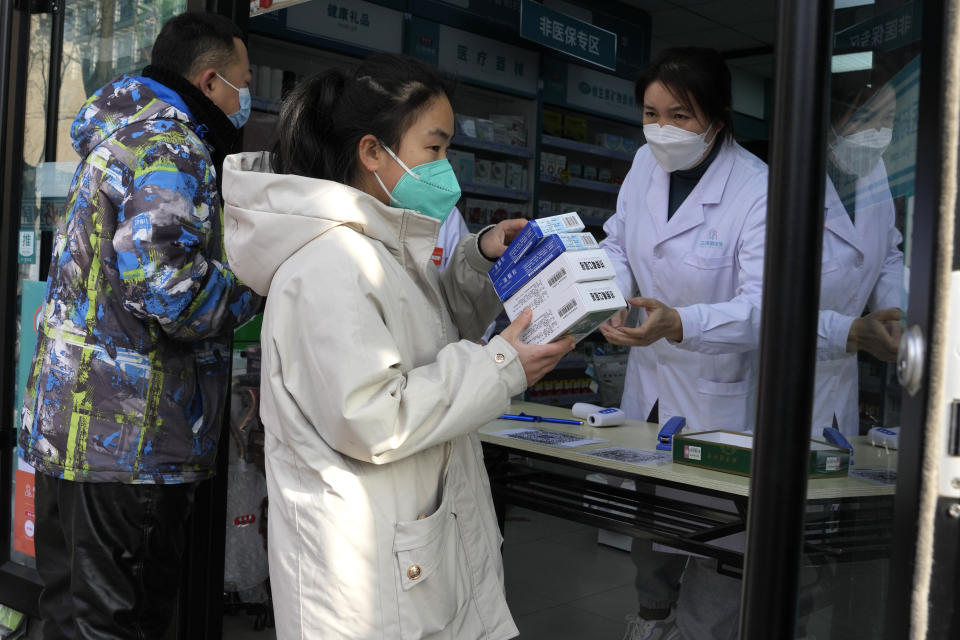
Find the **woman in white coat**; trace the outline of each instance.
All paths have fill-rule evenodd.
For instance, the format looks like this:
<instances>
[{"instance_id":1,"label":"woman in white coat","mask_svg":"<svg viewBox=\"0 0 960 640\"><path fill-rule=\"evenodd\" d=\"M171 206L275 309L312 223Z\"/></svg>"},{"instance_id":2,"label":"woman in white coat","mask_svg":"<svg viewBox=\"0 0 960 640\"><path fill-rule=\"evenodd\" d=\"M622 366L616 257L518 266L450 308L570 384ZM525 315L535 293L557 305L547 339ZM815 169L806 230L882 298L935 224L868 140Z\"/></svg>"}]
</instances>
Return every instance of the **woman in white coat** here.
<instances>
[{"instance_id":1,"label":"woman in white coat","mask_svg":"<svg viewBox=\"0 0 960 640\"><path fill-rule=\"evenodd\" d=\"M445 154L455 128L445 80L418 62L401 56L379 55L366 60L349 76L335 69L305 81L284 100L279 119L279 141L273 154L242 154L228 157L224 182L227 252L237 275L267 297L262 334L262 419L266 429L266 469L270 502L269 561L278 639L505 639L518 635L504 597L499 535L476 429L508 409L510 398L544 375L573 346L572 339L538 347L521 344L517 336L530 320L529 311L484 347L474 342L501 307L485 273L525 221L507 221L461 239L442 275L431 259L441 224L459 197L459 187Z\"/></svg>"},{"instance_id":2,"label":"woman in white coat","mask_svg":"<svg viewBox=\"0 0 960 640\"><path fill-rule=\"evenodd\" d=\"M829 135L818 341L817 368L812 436L820 439L824 427L836 425L846 436L859 435L858 371L857 350L864 350L884 361L895 362L900 332L900 307L902 303L904 266L900 244L903 238L895 225L895 211L882 154L890 144L896 105L896 94L889 84L852 82L835 76L832 87L831 114L832 129ZM871 312L861 317L866 308Z\"/></svg>"},{"instance_id":3,"label":"woman in white coat","mask_svg":"<svg viewBox=\"0 0 960 640\"><path fill-rule=\"evenodd\" d=\"M602 243L616 264L618 285L633 296L628 303L642 312L640 327L627 326L625 310L601 328L610 343L631 346L621 408L632 418L664 422L673 416L684 416L690 429L749 429L753 427L762 283L768 167L733 141L730 73L718 52L700 48L667 49L639 76L636 87L637 103L642 105L646 144L639 150L619 194L617 212L603 227L608 236ZM650 542L638 539L633 544L640 614L631 617L626 637L648 640L670 637L690 640L735 638L737 628L739 581L717 574L715 561L653 551Z\"/></svg>"}]
</instances>

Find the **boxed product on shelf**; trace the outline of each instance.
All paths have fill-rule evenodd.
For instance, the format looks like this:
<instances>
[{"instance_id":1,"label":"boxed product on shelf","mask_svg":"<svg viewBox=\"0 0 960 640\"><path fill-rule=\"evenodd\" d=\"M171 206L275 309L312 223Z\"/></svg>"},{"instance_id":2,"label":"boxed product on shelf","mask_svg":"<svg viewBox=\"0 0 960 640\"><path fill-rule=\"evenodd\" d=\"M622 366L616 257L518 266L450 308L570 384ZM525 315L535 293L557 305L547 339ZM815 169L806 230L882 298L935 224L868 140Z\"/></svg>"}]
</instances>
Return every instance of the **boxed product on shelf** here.
<instances>
[{"instance_id":1,"label":"boxed product on shelf","mask_svg":"<svg viewBox=\"0 0 960 640\"><path fill-rule=\"evenodd\" d=\"M519 338L526 344L546 344L566 335L572 335L577 343L591 333L610 317L627 305L614 279L587 282L573 282L568 287L547 290L546 295L521 301L519 293L506 303L505 309L511 321L526 307L530 307L534 313L531 322Z\"/></svg>"},{"instance_id":2,"label":"boxed product on shelf","mask_svg":"<svg viewBox=\"0 0 960 640\"><path fill-rule=\"evenodd\" d=\"M472 152L450 149L447 150L447 158L460 182L470 184L474 183L475 157Z\"/></svg>"},{"instance_id":3,"label":"boxed product on shelf","mask_svg":"<svg viewBox=\"0 0 960 640\"><path fill-rule=\"evenodd\" d=\"M566 156L559 154L555 154L547 152L541 152L541 172L550 176L558 176L566 169Z\"/></svg>"},{"instance_id":4,"label":"boxed product on shelf","mask_svg":"<svg viewBox=\"0 0 960 640\"><path fill-rule=\"evenodd\" d=\"M622 140L621 136L610 133L598 133L595 137L595 142L597 145L610 150L621 150Z\"/></svg>"},{"instance_id":5,"label":"boxed product on shelf","mask_svg":"<svg viewBox=\"0 0 960 640\"><path fill-rule=\"evenodd\" d=\"M513 146L527 146L527 137L526 122L524 117L520 115L498 114L491 114L490 118L495 124L497 136L496 142Z\"/></svg>"},{"instance_id":6,"label":"boxed product on shelf","mask_svg":"<svg viewBox=\"0 0 960 640\"><path fill-rule=\"evenodd\" d=\"M563 117L561 113L553 111L544 108L542 112L543 132L545 134L557 137L561 137L563 134Z\"/></svg>"},{"instance_id":7,"label":"boxed product on shelf","mask_svg":"<svg viewBox=\"0 0 960 640\"><path fill-rule=\"evenodd\" d=\"M492 185L492 162L487 159L478 159L475 160L474 169L474 182L479 185Z\"/></svg>"},{"instance_id":8,"label":"boxed product on shelf","mask_svg":"<svg viewBox=\"0 0 960 640\"><path fill-rule=\"evenodd\" d=\"M476 118L462 114L455 114L456 125L458 132L468 137L477 138Z\"/></svg>"},{"instance_id":9,"label":"boxed product on shelf","mask_svg":"<svg viewBox=\"0 0 960 640\"><path fill-rule=\"evenodd\" d=\"M506 163L502 161L491 161L490 184L492 186L501 187L505 187L506 169Z\"/></svg>"},{"instance_id":10,"label":"boxed product on shelf","mask_svg":"<svg viewBox=\"0 0 960 640\"><path fill-rule=\"evenodd\" d=\"M495 142L494 122L488 119L476 118L475 120L476 124L477 138L484 141L491 142Z\"/></svg>"},{"instance_id":11,"label":"boxed product on shelf","mask_svg":"<svg viewBox=\"0 0 960 640\"><path fill-rule=\"evenodd\" d=\"M533 278L556 258L566 252L580 252L600 248L597 242L591 233L558 233L549 235L520 260L503 271L495 278L491 272L490 277L496 291L501 300L507 300L517 292L522 286Z\"/></svg>"},{"instance_id":12,"label":"boxed product on shelf","mask_svg":"<svg viewBox=\"0 0 960 640\"><path fill-rule=\"evenodd\" d=\"M464 199L464 212L463 210L464 219L467 224L482 225L490 224L490 214L487 201L481 199L471 198Z\"/></svg>"},{"instance_id":13,"label":"boxed product on shelf","mask_svg":"<svg viewBox=\"0 0 960 640\"><path fill-rule=\"evenodd\" d=\"M551 201L540 199L538 203L538 211L542 213L551 212L553 207L553 203Z\"/></svg>"},{"instance_id":14,"label":"boxed product on shelf","mask_svg":"<svg viewBox=\"0 0 960 640\"><path fill-rule=\"evenodd\" d=\"M562 127L563 137L580 142L585 142L587 138L587 121L583 118L564 114Z\"/></svg>"},{"instance_id":15,"label":"boxed product on shelf","mask_svg":"<svg viewBox=\"0 0 960 640\"><path fill-rule=\"evenodd\" d=\"M597 167L593 165L588 165L584 164L583 167L582 177L587 180L597 180L597 176L598 172Z\"/></svg>"},{"instance_id":16,"label":"boxed product on shelf","mask_svg":"<svg viewBox=\"0 0 960 640\"><path fill-rule=\"evenodd\" d=\"M597 168L597 180L604 182L610 182L612 175L611 170L605 167Z\"/></svg>"},{"instance_id":17,"label":"boxed product on shelf","mask_svg":"<svg viewBox=\"0 0 960 640\"><path fill-rule=\"evenodd\" d=\"M565 214L532 220L525 225L513 240L505 251L489 270L490 279L495 281L513 265L521 259L543 239L550 234L581 232L585 226L576 211Z\"/></svg>"},{"instance_id":18,"label":"boxed product on shelf","mask_svg":"<svg viewBox=\"0 0 960 640\"><path fill-rule=\"evenodd\" d=\"M525 190L526 188L524 173L525 169L521 164L510 162L505 163L505 184L506 188L518 190Z\"/></svg>"},{"instance_id":19,"label":"boxed product on shelf","mask_svg":"<svg viewBox=\"0 0 960 640\"><path fill-rule=\"evenodd\" d=\"M568 162L566 168L568 173L570 177L582 177L582 166L580 163L572 162Z\"/></svg>"}]
</instances>

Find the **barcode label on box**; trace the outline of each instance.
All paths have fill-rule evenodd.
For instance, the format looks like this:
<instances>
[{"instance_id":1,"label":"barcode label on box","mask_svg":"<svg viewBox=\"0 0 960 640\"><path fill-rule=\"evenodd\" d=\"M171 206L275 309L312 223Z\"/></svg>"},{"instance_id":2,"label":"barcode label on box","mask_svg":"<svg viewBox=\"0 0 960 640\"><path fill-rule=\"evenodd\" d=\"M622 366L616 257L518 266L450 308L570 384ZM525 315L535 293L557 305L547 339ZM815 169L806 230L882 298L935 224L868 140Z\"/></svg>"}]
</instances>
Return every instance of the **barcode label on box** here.
<instances>
[{"instance_id":1,"label":"barcode label on box","mask_svg":"<svg viewBox=\"0 0 960 640\"><path fill-rule=\"evenodd\" d=\"M826 471L839 471L840 467L840 458L835 456L831 456L826 458Z\"/></svg>"},{"instance_id":2,"label":"barcode label on box","mask_svg":"<svg viewBox=\"0 0 960 640\"><path fill-rule=\"evenodd\" d=\"M583 234L584 236L583 240L585 246L598 246L596 239L592 235L588 234Z\"/></svg>"},{"instance_id":3,"label":"barcode label on box","mask_svg":"<svg viewBox=\"0 0 960 640\"><path fill-rule=\"evenodd\" d=\"M567 273L565 268L561 268L559 271L549 278L548 282L548 286L552 287L556 285L560 281L566 277Z\"/></svg>"},{"instance_id":4,"label":"barcode label on box","mask_svg":"<svg viewBox=\"0 0 960 640\"><path fill-rule=\"evenodd\" d=\"M577 215L564 215L561 219L564 226L568 228L575 229L580 229L580 222Z\"/></svg>"},{"instance_id":5,"label":"barcode label on box","mask_svg":"<svg viewBox=\"0 0 960 640\"><path fill-rule=\"evenodd\" d=\"M576 299L572 299L561 307L558 312L559 316L563 318L574 310L578 305Z\"/></svg>"},{"instance_id":6,"label":"barcode label on box","mask_svg":"<svg viewBox=\"0 0 960 640\"><path fill-rule=\"evenodd\" d=\"M613 291L609 290L603 290L605 291L590 292L591 299L596 302L600 302L606 300L614 299L616 296Z\"/></svg>"},{"instance_id":7,"label":"barcode label on box","mask_svg":"<svg viewBox=\"0 0 960 640\"><path fill-rule=\"evenodd\" d=\"M605 266L604 262L600 260L590 260L586 261L580 261L580 268L585 271L595 270L599 269L603 269Z\"/></svg>"},{"instance_id":8,"label":"barcode label on box","mask_svg":"<svg viewBox=\"0 0 960 640\"><path fill-rule=\"evenodd\" d=\"M702 459L701 451L701 447L697 446L689 445L684 445L684 458L687 459L699 461Z\"/></svg>"}]
</instances>

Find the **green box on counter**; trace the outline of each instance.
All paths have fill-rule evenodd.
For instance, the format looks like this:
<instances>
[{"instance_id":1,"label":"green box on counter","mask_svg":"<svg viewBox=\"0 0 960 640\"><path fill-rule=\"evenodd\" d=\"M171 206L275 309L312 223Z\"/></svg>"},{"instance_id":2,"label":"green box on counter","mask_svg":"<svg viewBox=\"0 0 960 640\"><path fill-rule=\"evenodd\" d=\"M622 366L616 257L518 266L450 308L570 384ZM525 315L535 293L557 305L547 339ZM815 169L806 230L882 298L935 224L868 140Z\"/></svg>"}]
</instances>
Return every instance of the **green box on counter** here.
<instances>
[{"instance_id":1,"label":"green box on counter","mask_svg":"<svg viewBox=\"0 0 960 640\"><path fill-rule=\"evenodd\" d=\"M683 433L673 436L673 462L681 464L745 476L750 476L753 442L753 434L719 430L710 431ZM809 453L808 476L812 478L844 477L848 475L850 458L849 451L839 448L820 440L811 440Z\"/></svg>"}]
</instances>

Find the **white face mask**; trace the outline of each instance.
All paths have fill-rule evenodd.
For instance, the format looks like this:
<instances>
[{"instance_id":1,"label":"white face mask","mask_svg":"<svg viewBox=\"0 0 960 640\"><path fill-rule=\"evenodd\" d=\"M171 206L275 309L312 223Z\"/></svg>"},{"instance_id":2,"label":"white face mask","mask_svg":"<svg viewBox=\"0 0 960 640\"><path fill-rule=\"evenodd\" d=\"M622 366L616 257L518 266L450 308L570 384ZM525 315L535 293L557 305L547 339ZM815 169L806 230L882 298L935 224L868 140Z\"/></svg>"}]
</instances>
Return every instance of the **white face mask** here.
<instances>
[{"instance_id":1,"label":"white face mask","mask_svg":"<svg viewBox=\"0 0 960 640\"><path fill-rule=\"evenodd\" d=\"M835 135L835 140L830 146L836 164L845 173L859 177L865 177L873 170L882 155L889 146L892 140L892 128L871 129L871 128L846 136Z\"/></svg>"},{"instance_id":2,"label":"white face mask","mask_svg":"<svg viewBox=\"0 0 960 640\"><path fill-rule=\"evenodd\" d=\"M707 133L712 129L712 124L700 135L672 125L667 125L662 127L655 123L645 124L643 128L646 141L659 165L668 173L693 167L705 154L710 144L706 140Z\"/></svg>"}]
</instances>

